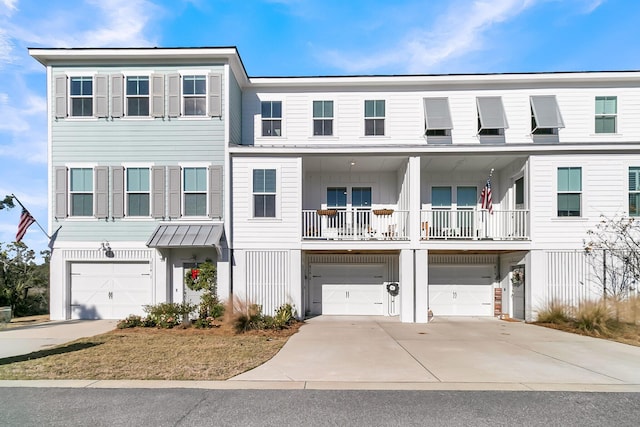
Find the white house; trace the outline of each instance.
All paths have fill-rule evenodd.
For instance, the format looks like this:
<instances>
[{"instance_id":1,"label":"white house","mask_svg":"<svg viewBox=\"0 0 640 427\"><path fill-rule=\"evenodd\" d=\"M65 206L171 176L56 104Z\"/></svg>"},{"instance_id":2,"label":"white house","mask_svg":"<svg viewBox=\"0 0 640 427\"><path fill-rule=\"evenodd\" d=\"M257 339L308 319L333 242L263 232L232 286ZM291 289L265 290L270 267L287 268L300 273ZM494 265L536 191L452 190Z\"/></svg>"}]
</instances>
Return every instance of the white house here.
<instances>
[{"instance_id":1,"label":"white house","mask_svg":"<svg viewBox=\"0 0 640 427\"><path fill-rule=\"evenodd\" d=\"M50 230L61 227L52 256L52 318L122 316L146 304L190 298L183 285L184 269L209 258L218 262L220 297L234 295L271 312L286 301L294 304L300 316L347 314L398 316L404 322L426 322L430 315L510 316L530 320L551 298L574 299L597 293L596 284L587 283L582 241L601 216L638 215L640 156L640 72L521 73L515 74L248 78L235 48L193 49L33 49L29 52L47 67L49 94ZM140 117L126 113L141 98L150 104ZM88 117L74 115L90 103L95 107ZM126 304L113 301L123 288L128 291ZM148 94L136 92L146 75ZM94 92L82 93L86 81L92 81ZM491 207L484 189L490 179Z\"/></svg>"}]
</instances>

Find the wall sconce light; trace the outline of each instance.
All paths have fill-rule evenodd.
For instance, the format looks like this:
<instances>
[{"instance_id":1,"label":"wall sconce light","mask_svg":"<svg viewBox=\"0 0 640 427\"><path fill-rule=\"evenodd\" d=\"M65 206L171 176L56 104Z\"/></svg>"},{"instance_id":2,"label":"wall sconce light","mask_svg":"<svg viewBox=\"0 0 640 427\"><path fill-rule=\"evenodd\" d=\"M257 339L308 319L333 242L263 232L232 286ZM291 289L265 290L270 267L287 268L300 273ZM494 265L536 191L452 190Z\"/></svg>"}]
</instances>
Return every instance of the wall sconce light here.
<instances>
[{"instance_id":1,"label":"wall sconce light","mask_svg":"<svg viewBox=\"0 0 640 427\"><path fill-rule=\"evenodd\" d=\"M101 244L100 249L104 252L105 256L109 258L113 258L114 257L114 253L111 247L110 246L109 242L105 240Z\"/></svg>"}]
</instances>

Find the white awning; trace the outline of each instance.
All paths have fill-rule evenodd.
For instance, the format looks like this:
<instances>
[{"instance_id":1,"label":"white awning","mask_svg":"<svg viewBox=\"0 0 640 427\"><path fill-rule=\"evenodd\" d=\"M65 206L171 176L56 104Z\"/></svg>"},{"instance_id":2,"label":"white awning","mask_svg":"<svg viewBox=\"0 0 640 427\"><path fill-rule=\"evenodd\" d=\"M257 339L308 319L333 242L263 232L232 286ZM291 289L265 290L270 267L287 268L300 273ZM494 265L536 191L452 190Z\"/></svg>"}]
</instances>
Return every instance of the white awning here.
<instances>
[{"instance_id":1,"label":"white awning","mask_svg":"<svg viewBox=\"0 0 640 427\"><path fill-rule=\"evenodd\" d=\"M508 125L506 116L501 97L499 96L492 97L476 97L481 129L504 129L508 128Z\"/></svg>"},{"instance_id":2,"label":"white awning","mask_svg":"<svg viewBox=\"0 0 640 427\"><path fill-rule=\"evenodd\" d=\"M158 226L151 236L146 245L152 248L174 248L197 247L214 247L220 252L220 240L223 230L223 224L164 224Z\"/></svg>"},{"instance_id":3,"label":"white awning","mask_svg":"<svg viewBox=\"0 0 640 427\"><path fill-rule=\"evenodd\" d=\"M448 98L444 97L445 98L424 98L424 109L426 126L426 130L443 130L441 129L449 130L453 128L452 123L449 105Z\"/></svg>"},{"instance_id":4,"label":"white awning","mask_svg":"<svg viewBox=\"0 0 640 427\"><path fill-rule=\"evenodd\" d=\"M555 95L546 95L542 96L531 96L530 100L533 113L536 123L536 128L563 128L565 127L557 102Z\"/></svg>"}]
</instances>

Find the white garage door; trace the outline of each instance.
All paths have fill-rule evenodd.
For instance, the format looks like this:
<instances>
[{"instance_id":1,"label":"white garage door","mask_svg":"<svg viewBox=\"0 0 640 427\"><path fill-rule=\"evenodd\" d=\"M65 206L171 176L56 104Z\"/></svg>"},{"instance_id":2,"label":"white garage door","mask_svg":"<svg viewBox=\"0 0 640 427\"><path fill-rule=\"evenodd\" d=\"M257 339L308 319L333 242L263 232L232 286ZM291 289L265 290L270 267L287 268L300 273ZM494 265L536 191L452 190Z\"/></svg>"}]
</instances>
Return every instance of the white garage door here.
<instances>
[{"instance_id":1,"label":"white garage door","mask_svg":"<svg viewBox=\"0 0 640 427\"><path fill-rule=\"evenodd\" d=\"M311 314L348 315L384 315L384 288L385 266L381 264L316 264L311 266L311 272L312 276L310 293L311 299Z\"/></svg>"},{"instance_id":2,"label":"white garage door","mask_svg":"<svg viewBox=\"0 0 640 427\"><path fill-rule=\"evenodd\" d=\"M71 314L73 319L122 319L131 314L144 315L143 305L152 304L152 294L150 268L149 263L71 263Z\"/></svg>"},{"instance_id":3,"label":"white garage door","mask_svg":"<svg viewBox=\"0 0 640 427\"><path fill-rule=\"evenodd\" d=\"M466 316L493 316L492 291L495 274L493 265L436 265L429 267L429 307L435 316L461 315Z\"/></svg>"}]
</instances>

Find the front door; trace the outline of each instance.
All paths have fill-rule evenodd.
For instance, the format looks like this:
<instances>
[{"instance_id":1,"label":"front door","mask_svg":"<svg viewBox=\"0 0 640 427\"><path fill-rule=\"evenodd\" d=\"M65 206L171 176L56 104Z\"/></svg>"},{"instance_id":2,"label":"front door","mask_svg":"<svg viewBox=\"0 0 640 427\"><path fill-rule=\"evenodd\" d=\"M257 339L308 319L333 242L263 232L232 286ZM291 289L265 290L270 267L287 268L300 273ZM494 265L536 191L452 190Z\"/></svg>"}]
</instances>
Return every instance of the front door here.
<instances>
[{"instance_id":1,"label":"front door","mask_svg":"<svg viewBox=\"0 0 640 427\"><path fill-rule=\"evenodd\" d=\"M513 318L524 320L525 318L525 265L518 265L513 267L512 266L511 275L512 298Z\"/></svg>"}]
</instances>

